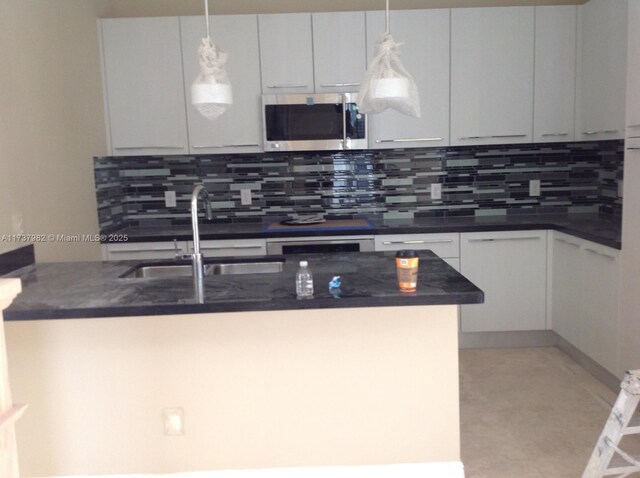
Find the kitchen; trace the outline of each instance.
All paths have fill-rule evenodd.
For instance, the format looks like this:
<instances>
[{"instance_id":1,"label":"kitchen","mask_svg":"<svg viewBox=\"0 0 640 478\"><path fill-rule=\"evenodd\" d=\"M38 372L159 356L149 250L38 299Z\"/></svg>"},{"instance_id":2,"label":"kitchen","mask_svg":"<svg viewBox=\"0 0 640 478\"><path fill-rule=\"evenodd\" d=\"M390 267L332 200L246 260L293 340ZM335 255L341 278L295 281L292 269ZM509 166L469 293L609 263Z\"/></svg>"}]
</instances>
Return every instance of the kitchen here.
<instances>
[{"instance_id":1,"label":"kitchen","mask_svg":"<svg viewBox=\"0 0 640 478\"><path fill-rule=\"evenodd\" d=\"M2 69L1 83L8 86L2 88L4 104L8 106L9 115L3 115L1 144L6 146L7 154L2 157L21 159L7 160L6 170L9 174L3 175L3 213L0 218L5 231L14 232L23 221L23 231L35 233L48 233L85 234L99 231L96 214L97 207L93 185L94 170L89 158L100 155L106 160L105 169L124 167L135 177L140 174L140 169L153 168L153 164L122 158L122 163L108 164L111 153L107 146L104 124L102 118L102 84L94 19L115 16L137 16L132 7L125 15L117 15L112 9L124 8L125 2L94 2L89 5L75 4L62 12L39 3L31 9L23 4L0 7L8 9L0 21L6 21L2 34L11 48L2 49L2 65L11 65ZM340 167L355 163L373 167L374 173L386 176L373 179L375 188L383 186L384 194L369 200L370 195L362 194L371 209L371 215L388 213L388 217L382 217L383 225L399 221L404 228L406 223L428 223L429 214L423 216L412 214L413 210L404 203L407 199L402 187L406 185L408 176L419 172L434 173L443 165L439 159L432 160L433 166L428 159L418 157L412 161L407 161L406 157L393 157L393 153L383 151L355 158L352 153L346 154L341 158L329 158L321 155L317 158L295 157L284 165L273 165L271 157L264 158L263 166L267 172L277 170L276 176L293 175L306 181L315 168L321 170L329 164ZM635 306L634 275L635 255L633 246L626 250L628 244L633 244L635 239L633 218L634 190L629 186L634 184L633 165L628 160L625 164L624 178L625 190L623 218L623 231L621 257L619 334L622 341L619 350L622 355L615 366L631 368L637 353L634 340L637 336L637 327L632 319ZM240 221L229 221L224 227L219 225L202 225L201 231L203 236L215 240L226 240L217 235L227 227L234 229L234 224L247 223L246 218L261 216L261 211L252 211L251 206L240 207L240 190L230 186L226 189L221 186L237 183L247 185L256 202L260 201L254 179L237 172L250 170L253 159L260 152L253 149L254 157L234 157L230 159L239 161L234 168L221 174L228 174L220 187L211 190L219 194L227 205L219 204L229 219L237 213ZM35 244L38 262L102 258L100 244L87 242L78 244L50 243ZM160 220L171 221L174 215L170 211L144 207L144 198L127 197L136 213L129 217L142 226L148 223L150 216L160 215ZM177 163L178 168L187 168L186 173L188 188L177 177L178 184L171 183L163 188L177 191L179 200L184 204L194 182L188 176L193 173L178 159L165 157L151 161ZM452 169L447 170L447 176L460 182L467 172L463 169L465 160L469 165L478 159L467 156L463 158L450 158ZM413 201L422 207L431 205L424 199L430 194L432 181L425 181L419 188L418 194L408 194L422 197ZM440 222L444 225L458 222L457 241L467 226L464 217L445 216ZM575 207L594 210L588 194L581 198L578 193ZM468 205L468 198L462 198L459 202L442 204L441 208L450 211ZM496 229L495 221L503 218L492 216L488 218L479 215L473 222L487 222L491 231ZM555 221L546 219L535 224L541 230L559 226ZM438 115L423 115L432 120L449 115L448 98L445 109ZM31 20L37 22L35 31L22 31L18 25L29 25ZM305 198L303 193L298 200L304 208L307 199L311 208L317 198ZM47 52L56 51L56 57L44 56L40 51L43 45L47 45ZM179 211L178 223L189 215L186 207ZM445 121L447 131L434 137L454 137L453 132L449 136L449 121ZM186 243L189 239L188 229L178 237L178 241ZM347 200L332 200L340 207L350 208ZM532 137L526 141L513 138L512 143L529 143L526 147L531 147ZM460 256L455 253L442 256L455 262ZM197 38L202 34L201 18L194 34ZM2 243L0 247L6 250L15 248L15 244ZM502 196L494 199L504 204L513 199ZM410 234L417 231L409 226L408 230L400 230L399 234ZM220 175L215 164L210 166L212 175ZM588 239L593 237L583 230L578 237ZM47 78L47 89L37 82L42 78ZM531 202L531 196L524 191L520 196ZM534 205L544 208L545 194L541 200ZM412 69L409 60L405 59L408 70L414 72L418 65ZM268 188L260 184L260 194L268 193ZM448 186L445 181L443 195L447 200ZM200 15L200 6L188 14ZM66 65L64 75L60 70L58 63ZM422 147L415 156L421 156L427 148ZM326 6L327 13L335 10L336 6ZM610 172L604 171L601 177L610 178ZM385 230L378 223L377 235ZM381 242L391 242L395 238L383 238ZM39 61L24 62L24 58L33 58ZM288 213L288 204L283 204L284 214ZM185 81L191 81L192 75L185 74ZM443 146L454 145L454 140L449 140ZM613 210L616 206L616 200L609 203ZM138 16L151 16L148 10ZM582 152L579 147L575 154L578 158ZM455 100L452 92L452 115ZM595 246L581 244L582 249ZM517 128L515 120L511 117L510 122ZM409 50L411 43L407 41L405 49ZM173 237L167 237L173 248ZM222 11L221 5L215 12L230 13ZM241 102L242 96L236 93L236 98ZM250 144L252 140L243 140L243 144ZM367 41L366 48L371 48L371 41ZM228 240L237 241L237 235ZM444 61L440 56L433 60ZM502 186L509 181L503 178ZM264 175L262 169L256 176ZM353 192L347 189L345 196ZM618 127L620 131L625 130L624 126ZM408 166L409 174L403 172ZM78 42L79 37L87 42ZM158 151L149 151L150 156ZM490 210L491 206L479 209ZM456 133L455 137L466 136ZM470 100L462 98L466 104ZM629 120L627 124L637 124ZM164 194L159 199L164 202ZM428 232L438 232L437 228ZM584 170L575 173L585 174ZM545 190L544 180L541 189ZM183 121L184 129L188 123ZM489 168L497 166L490 163ZM133 240L128 246L136 244ZM551 212L554 206L549 204ZM243 133L249 128L242 128ZM559 134L565 131L554 131Z\"/></svg>"}]
</instances>

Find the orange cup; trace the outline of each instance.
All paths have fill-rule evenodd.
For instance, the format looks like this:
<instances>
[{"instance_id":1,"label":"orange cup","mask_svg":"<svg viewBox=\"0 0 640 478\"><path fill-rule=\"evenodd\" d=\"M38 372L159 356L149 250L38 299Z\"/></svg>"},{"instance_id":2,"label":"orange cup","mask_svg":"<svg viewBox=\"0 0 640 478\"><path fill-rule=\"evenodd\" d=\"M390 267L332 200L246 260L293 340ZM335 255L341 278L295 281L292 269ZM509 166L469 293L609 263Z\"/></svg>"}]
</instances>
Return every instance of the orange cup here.
<instances>
[{"instance_id":1,"label":"orange cup","mask_svg":"<svg viewBox=\"0 0 640 478\"><path fill-rule=\"evenodd\" d=\"M419 258L417 253L412 250L402 250L397 252L395 258L399 289L402 291L415 291L417 286Z\"/></svg>"}]
</instances>

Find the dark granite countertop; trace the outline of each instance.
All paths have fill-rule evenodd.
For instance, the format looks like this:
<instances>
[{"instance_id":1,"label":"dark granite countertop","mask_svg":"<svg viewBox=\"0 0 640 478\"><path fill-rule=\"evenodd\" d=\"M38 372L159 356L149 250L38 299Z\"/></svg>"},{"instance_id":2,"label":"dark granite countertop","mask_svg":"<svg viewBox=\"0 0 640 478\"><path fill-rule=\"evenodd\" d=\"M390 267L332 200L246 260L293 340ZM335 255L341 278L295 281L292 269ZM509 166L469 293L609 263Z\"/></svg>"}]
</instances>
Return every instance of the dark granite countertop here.
<instances>
[{"instance_id":1,"label":"dark granite countertop","mask_svg":"<svg viewBox=\"0 0 640 478\"><path fill-rule=\"evenodd\" d=\"M194 299L194 285L191 277L158 278L120 278L140 262L133 261L44 263L27 266L2 277L18 277L22 279L23 290L4 313L5 320L25 320L104 317L248 311L400 306L483 303L483 292L430 251L420 251L419 283L416 293L405 295L398 291L395 266L394 253L373 252L367 253L316 254L307 256L289 255L285 257L271 256L264 260L285 260L282 272L244 275L206 276L204 282L205 293L203 304ZM295 293L295 274L301 259L308 260L314 276L315 294L313 299L297 300ZM334 275L341 275L342 281L339 298L331 295L328 290L328 283ZM144 261L160 265L164 261ZM206 262L224 262L219 259Z\"/></svg>"},{"instance_id":2,"label":"dark granite countertop","mask_svg":"<svg viewBox=\"0 0 640 478\"><path fill-rule=\"evenodd\" d=\"M200 234L201 239L228 239L318 236L434 233L548 229L556 230L614 248L621 249L621 219L597 214L560 214L554 215L483 216L475 217L423 218L396 220L369 220L370 228L350 228L324 229L320 227L293 227L283 230L269 230L265 224L208 224L201 219ZM117 234L127 235L128 242L140 242L170 240L176 239L183 240L191 240L191 225L182 226L129 227L118 230ZM117 237L113 242L120 242Z\"/></svg>"}]
</instances>

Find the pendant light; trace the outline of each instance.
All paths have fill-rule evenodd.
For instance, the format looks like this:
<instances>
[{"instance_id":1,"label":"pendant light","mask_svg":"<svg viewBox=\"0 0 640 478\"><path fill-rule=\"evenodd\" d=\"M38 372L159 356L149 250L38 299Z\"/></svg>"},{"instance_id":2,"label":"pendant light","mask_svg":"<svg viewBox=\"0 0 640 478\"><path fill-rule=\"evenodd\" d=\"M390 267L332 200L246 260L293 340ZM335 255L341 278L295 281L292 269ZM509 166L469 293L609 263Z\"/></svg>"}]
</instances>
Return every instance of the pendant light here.
<instances>
[{"instance_id":1,"label":"pendant light","mask_svg":"<svg viewBox=\"0 0 640 478\"><path fill-rule=\"evenodd\" d=\"M379 113L389 108L395 109L403 114L415 117L420 117L420 103L418 91L413 78L404 67L400 58L400 43L395 42L390 33L390 25L389 0L386 0L386 32L376 43L375 55L370 64L369 69L365 72L358 95L358 103L359 111L363 113Z\"/></svg>"},{"instance_id":2,"label":"pendant light","mask_svg":"<svg viewBox=\"0 0 640 478\"><path fill-rule=\"evenodd\" d=\"M233 102L231 85L224 66L229 55L212 43L210 35L208 0L204 0L205 12L206 36L202 39L198 50L200 69L200 73L191 86L191 100L194 107L209 120L214 120L224 113Z\"/></svg>"}]
</instances>

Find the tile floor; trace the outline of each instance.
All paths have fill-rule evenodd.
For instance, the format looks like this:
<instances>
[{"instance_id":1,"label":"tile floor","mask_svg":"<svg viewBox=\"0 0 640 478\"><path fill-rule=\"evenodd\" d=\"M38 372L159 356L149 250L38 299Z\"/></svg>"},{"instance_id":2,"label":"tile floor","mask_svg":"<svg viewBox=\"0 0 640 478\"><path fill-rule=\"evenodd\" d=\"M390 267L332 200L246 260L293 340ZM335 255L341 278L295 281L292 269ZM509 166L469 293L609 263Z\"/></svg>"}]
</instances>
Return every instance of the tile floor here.
<instances>
[{"instance_id":1,"label":"tile floor","mask_svg":"<svg viewBox=\"0 0 640 478\"><path fill-rule=\"evenodd\" d=\"M465 349L460 351L462 456L467 478L580 478L617 395L594 378L572 359L556 347L540 348L494 349ZM636 455L640 450L640 436L626 438L622 445Z\"/></svg>"}]
</instances>

